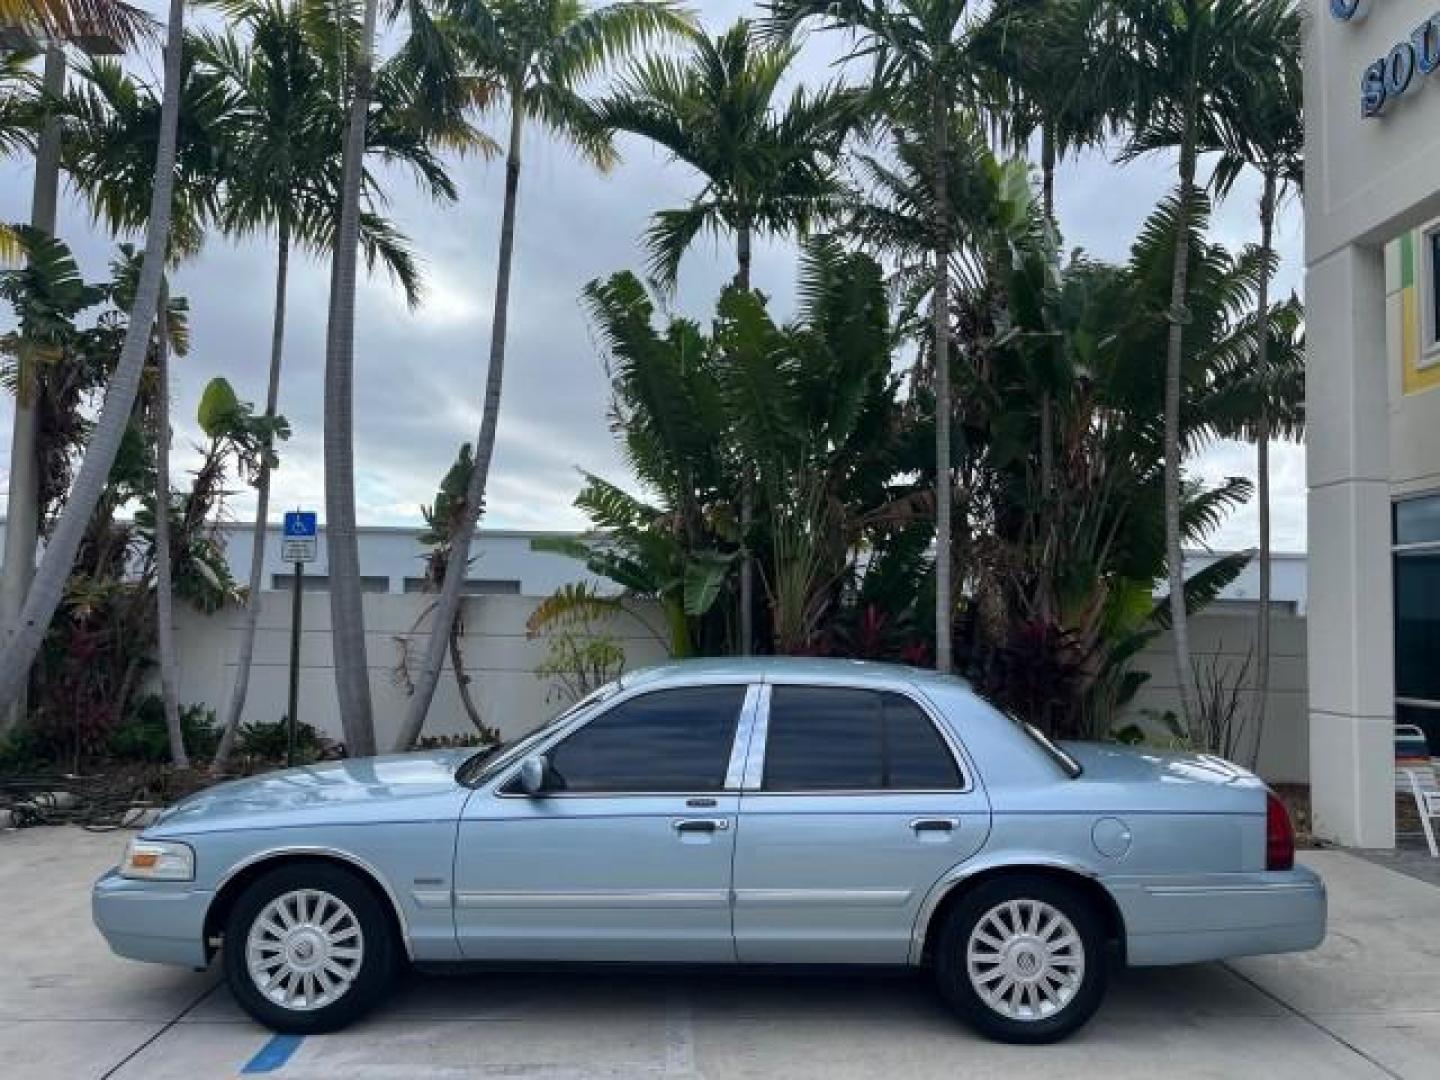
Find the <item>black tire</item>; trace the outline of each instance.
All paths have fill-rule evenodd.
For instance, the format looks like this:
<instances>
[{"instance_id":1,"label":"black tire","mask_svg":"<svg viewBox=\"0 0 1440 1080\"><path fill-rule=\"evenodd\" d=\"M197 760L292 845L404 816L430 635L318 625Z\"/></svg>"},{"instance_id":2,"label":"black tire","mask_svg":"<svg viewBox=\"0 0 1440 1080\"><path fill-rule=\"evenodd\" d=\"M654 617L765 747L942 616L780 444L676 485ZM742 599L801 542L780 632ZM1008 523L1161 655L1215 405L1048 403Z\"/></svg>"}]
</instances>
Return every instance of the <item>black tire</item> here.
<instances>
[{"instance_id":1,"label":"black tire","mask_svg":"<svg viewBox=\"0 0 1440 1080\"><path fill-rule=\"evenodd\" d=\"M1074 887L1044 875L1018 873L991 878L968 892L950 909L941 930L933 960L939 989L951 1007L987 1037L1007 1043L1040 1044L1061 1040L1084 1025L1098 1008L1106 989L1108 957L1102 919L1091 900ZM1074 969L1074 945L1066 947L1069 957L1050 968L1057 973L1044 984L1047 990L1063 1000L1059 1003L1041 999L1040 990L1026 991L1020 1005L1008 1001L1015 1016L1002 1011L1007 1002L996 1005L984 999L971 977L966 954L977 927L995 913L1003 922L1015 922L1010 902L1018 902L1023 913L1025 901L1046 905L1069 921L1078 939L1083 971L1077 980L1061 985L1060 972ZM994 974L1001 964L976 966L978 975L989 975L998 991L1010 973L1032 965L1017 950L1034 952L1036 937L1028 934L1010 940L1009 952L984 943L985 949L1011 958L998 978ZM1069 936L1061 925L1053 934L1058 943ZM1030 980L1022 977L1009 983L1013 987ZM987 931L996 924L987 922Z\"/></svg>"},{"instance_id":2,"label":"black tire","mask_svg":"<svg viewBox=\"0 0 1440 1080\"><path fill-rule=\"evenodd\" d=\"M318 861L285 864L260 876L245 889L232 908L225 927L222 962L233 997L251 1017L274 1031L290 1034L316 1034L340 1030L373 1008L392 982L400 963L400 945L391 918L373 888L355 873L330 863ZM273 901L301 890L310 891L313 906L315 894L326 895L348 908L348 914L341 913L339 925L348 954L356 939L349 930L358 930L360 956L344 962L353 972L350 983L329 1002L305 1008L303 998L292 1008L264 994L249 970L248 939L258 917ZM297 941L296 946L313 956L314 944Z\"/></svg>"}]
</instances>

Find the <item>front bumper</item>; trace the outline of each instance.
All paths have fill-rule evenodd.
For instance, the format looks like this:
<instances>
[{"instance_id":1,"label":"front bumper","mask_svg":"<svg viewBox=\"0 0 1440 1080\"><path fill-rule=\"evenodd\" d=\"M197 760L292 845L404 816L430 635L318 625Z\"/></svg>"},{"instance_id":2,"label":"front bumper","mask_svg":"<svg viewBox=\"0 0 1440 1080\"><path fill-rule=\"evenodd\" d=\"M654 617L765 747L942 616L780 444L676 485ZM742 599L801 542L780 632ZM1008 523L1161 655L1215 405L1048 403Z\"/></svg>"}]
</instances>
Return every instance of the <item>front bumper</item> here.
<instances>
[{"instance_id":1,"label":"front bumper","mask_svg":"<svg viewBox=\"0 0 1440 1080\"><path fill-rule=\"evenodd\" d=\"M193 889L189 882L149 882L123 878L113 868L98 880L92 890L92 915L94 923L115 954L135 960L202 968L208 965L209 958L204 937L205 918L213 895L210 891Z\"/></svg>"},{"instance_id":2,"label":"front bumper","mask_svg":"<svg viewBox=\"0 0 1440 1080\"><path fill-rule=\"evenodd\" d=\"M1137 966L1192 963L1249 955L1302 951L1317 947L1325 937L1327 902L1323 880L1311 869L1298 865L1292 871L1207 875L1190 878L1105 879L1125 919L1127 962Z\"/></svg>"}]
</instances>

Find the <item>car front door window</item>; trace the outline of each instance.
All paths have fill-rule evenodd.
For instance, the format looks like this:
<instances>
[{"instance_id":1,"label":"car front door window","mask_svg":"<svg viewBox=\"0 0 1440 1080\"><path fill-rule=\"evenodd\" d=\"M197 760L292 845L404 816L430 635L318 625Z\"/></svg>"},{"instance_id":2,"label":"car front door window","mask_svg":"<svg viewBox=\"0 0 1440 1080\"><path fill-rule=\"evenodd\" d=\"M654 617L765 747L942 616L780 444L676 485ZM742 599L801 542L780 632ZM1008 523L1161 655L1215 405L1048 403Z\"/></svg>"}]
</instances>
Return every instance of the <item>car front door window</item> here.
<instances>
[{"instance_id":1,"label":"car front door window","mask_svg":"<svg viewBox=\"0 0 1440 1080\"><path fill-rule=\"evenodd\" d=\"M623 701L556 745L548 756L551 776L547 788L558 793L713 792L723 788L745 690L744 686L707 686L653 692Z\"/></svg>"}]
</instances>

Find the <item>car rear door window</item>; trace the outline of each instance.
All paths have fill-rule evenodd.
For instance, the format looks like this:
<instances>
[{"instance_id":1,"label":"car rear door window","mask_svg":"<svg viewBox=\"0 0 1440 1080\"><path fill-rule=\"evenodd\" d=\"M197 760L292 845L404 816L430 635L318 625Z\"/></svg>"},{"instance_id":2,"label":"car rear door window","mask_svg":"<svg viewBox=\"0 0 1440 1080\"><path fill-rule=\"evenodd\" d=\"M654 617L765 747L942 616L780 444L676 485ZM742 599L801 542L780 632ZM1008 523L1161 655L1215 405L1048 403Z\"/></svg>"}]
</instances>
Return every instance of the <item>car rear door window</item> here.
<instances>
[{"instance_id":1,"label":"car rear door window","mask_svg":"<svg viewBox=\"0 0 1440 1080\"><path fill-rule=\"evenodd\" d=\"M771 791L900 790L959 789L963 783L953 757L927 715L904 695L847 688L776 686L771 693L766 744L763 789Z\"/></svg>"},{"instance_id":2,"label":"car rear door window","mask_svg":"<svg viewBox=\"0 0 1440 1080\"><path fill-rule=\"evenodd\" d=\"M737 685L696 687L659 691L632 698L615 706L560 743L548 754L553 789L571 792L675 792L722 790L746 687Z\"/></svg>"},{"instance_id":3,"label":"car rear door window","mask_svg":"<svg viewBox=\"0 0 1440 1080\"><path fill-rule=\"evenodd\" d=\"M776 686L771 694L763 785L768 790L797 791L879 788L882 783L881 709L879 696L871 692L836 688Z\"/></svg>"},{"instance_id":4,"label":"car rear door window","mask_svg":"<svg viewBox=\"0 0 1440 1080\"><path fill-rule=\"evenodd\" d=\"M909 790L954 789L962 786L959 772L953 757L930 719L914 702L900 694L886 693L883 697L884 725L887 788Z\"/></svg>"}]
</instances>

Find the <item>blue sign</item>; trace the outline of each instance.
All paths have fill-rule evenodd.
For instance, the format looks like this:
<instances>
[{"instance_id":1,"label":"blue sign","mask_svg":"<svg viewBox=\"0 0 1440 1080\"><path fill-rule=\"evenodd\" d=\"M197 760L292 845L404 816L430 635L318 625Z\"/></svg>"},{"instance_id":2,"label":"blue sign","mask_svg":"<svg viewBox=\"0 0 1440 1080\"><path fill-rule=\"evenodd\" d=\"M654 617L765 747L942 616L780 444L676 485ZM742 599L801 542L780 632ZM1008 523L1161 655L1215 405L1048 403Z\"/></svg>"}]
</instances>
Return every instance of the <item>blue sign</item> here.
<instances>
[{"instance_id":1,"label":"blue sign","mask_svg":"<svg viewBox=\"0 0 1440 1080\"><path fill-rule=\"evenodd\" d=\"M1362 116L1367 118L1379 116L1389 104L1419 85L1418 81L1440 69L1440 12L1415 27L1408 38L1397 43L1382 57L1374 60L1362 72L1360 82ZM1330 0L1330 11L1337 20L1348 22L1356 16L1360 6L1360 0Z\"/></svg>"},{"instance_id":2,"label":"blue sign","mask_svg":"<svg viewBox=\"0 0 1440 1080\"><path fill-rule=\"evenodd\" d=\"M317 513L312 511L294 511L284 513L283 536L287 539L314 539L317 535Z\"/></svg>"}]
</instances>

